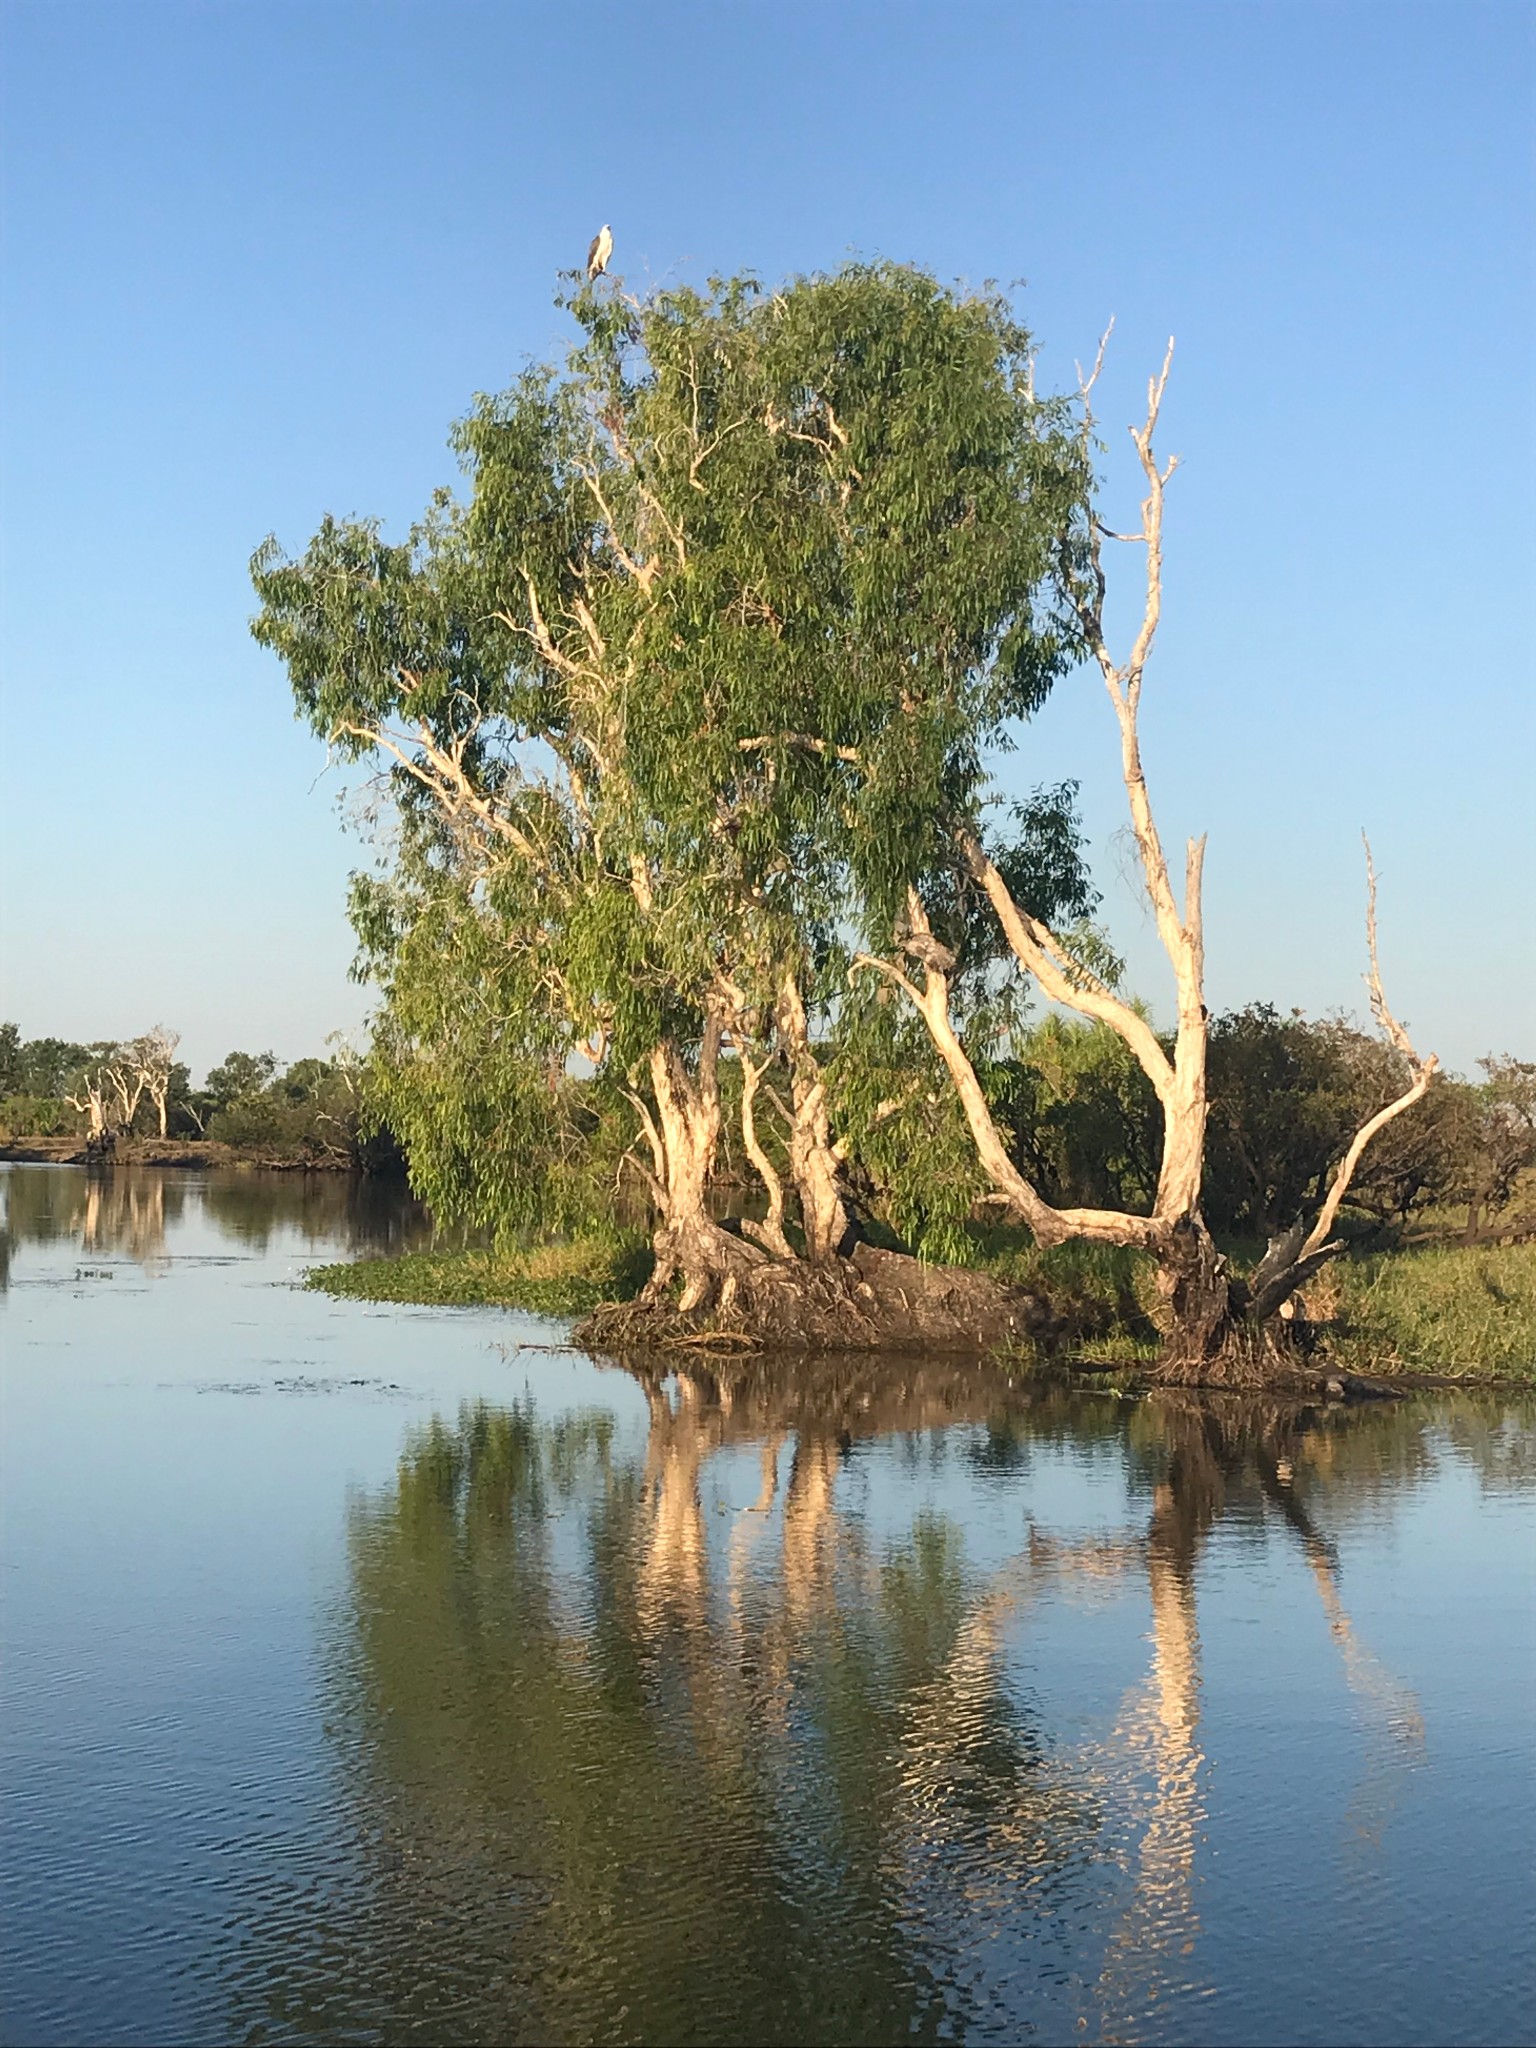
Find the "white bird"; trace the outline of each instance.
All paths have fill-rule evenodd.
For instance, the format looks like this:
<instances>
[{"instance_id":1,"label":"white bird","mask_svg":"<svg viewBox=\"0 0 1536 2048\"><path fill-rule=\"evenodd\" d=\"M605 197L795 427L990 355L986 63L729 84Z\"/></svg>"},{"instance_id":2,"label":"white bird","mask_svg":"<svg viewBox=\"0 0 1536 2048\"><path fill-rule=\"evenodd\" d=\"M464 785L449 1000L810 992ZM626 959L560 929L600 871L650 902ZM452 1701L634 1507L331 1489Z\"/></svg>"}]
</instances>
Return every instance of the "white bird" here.
<instances>
[{"instance_id":1,"label":"white bird","mask_svg":"<svg viewBox=\"0 0 1536 2048\"><path fill-rule=\"evenodd\" d=\"M605 271L613 248L613 239L610 226L604 223L589 248L586 270L588 282L592 281Z\"/></svg>"}]
</instances>

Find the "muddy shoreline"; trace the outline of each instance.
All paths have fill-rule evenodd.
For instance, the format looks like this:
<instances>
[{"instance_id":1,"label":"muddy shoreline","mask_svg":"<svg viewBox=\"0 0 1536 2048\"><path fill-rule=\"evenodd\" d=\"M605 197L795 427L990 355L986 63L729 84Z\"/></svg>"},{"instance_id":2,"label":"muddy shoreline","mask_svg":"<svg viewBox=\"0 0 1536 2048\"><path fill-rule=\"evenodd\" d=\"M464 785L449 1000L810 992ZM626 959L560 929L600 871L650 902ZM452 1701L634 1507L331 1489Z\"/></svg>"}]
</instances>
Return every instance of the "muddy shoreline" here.
<instances>
[{"instance_id":1,"label":"muddy shoreline","mask_svg":"<svg viewBox=\"0 0 1536 2048\"><path fill-rule=\"evenodd\" d=\"M116 1167L147 1167L203 1170L233 1168L302 1173L351 1174L358 1171L351 1161L340 1157L313 1157L243 1150L212 1140L140 1139L120 1141L108 1160L88 1151L82 1137L33 1137L0 1144L0 1162L84 1166L106 1171Z\"/></svg>"}]
</instances>

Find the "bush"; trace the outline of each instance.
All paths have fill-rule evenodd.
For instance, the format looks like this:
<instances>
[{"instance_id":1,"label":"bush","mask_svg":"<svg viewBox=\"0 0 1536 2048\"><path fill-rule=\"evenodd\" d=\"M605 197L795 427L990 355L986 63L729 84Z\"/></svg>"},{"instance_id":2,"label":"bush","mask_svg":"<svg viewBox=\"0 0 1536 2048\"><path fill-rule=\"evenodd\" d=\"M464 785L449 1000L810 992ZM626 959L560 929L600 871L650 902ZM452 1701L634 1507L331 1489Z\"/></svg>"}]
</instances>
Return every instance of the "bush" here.
<instances>
[{"instance_id":1,"label":"bush","mask_svg":"<svg viewBox=\"0 0 1536 2048\"><path fill-rule=\"evenodd\" d=\"M1153 1263L1136 1249L1076 1241L1041 1249L1018 1227L1003 1226L975 1232L976 1262L1001 1282L1041 1294L1064 1325L1068 1347L1096 1352L1111 1341L1128 1355L1140 1355L1158 1342L1157 1303Z\"/></svg>"},{"instance_id":2,"label":"bush","mask_svg":"<svg viewBox=\"0 0 1536 2048\"><path fill-rule=\"evenodd\" d=\"M72 1106L55 1097L26 1094L13 1094L0 1101L0 1133L6 1140L31 1136L55 1136L75 1130L81 1120Z\"/></svg>"}]
</instances>

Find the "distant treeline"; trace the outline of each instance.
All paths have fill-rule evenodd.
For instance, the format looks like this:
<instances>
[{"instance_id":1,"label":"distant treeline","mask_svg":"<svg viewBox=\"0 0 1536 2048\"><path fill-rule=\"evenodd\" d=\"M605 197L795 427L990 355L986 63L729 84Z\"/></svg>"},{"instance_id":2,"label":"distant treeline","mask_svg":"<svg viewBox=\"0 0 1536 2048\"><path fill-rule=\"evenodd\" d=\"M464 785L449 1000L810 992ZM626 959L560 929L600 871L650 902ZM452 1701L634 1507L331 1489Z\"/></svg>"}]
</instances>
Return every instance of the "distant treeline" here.
<instances>
[{"instance_id":1,"label":"distant treeline","mask_svg":"<svg viewBox=\"0 0 1536 2048\"><path fill-rule=\"evenodd\" d=\"M283 1069L271 1052L231 1051L196 1089L164 1030L127 1043L24 1040L11 1023L0 1025L0 1137L88 1135L96 1122L123 1135L207 1138L244 1152L373 1163L392 1145L369 1108L369 1067L354 1055L302 1059ZM1232 1239L1266 1237L1315 1204L1348 1138L1393 1091L1390 1048L1344 1019L1311 1020L1255 1004L1211 1020L1205 1211L1211 1227ZM1491 1055L1480 1062L1480 1080L1438 1075L1416 1114L1391 1124L1366 1155L1349 1194L1357 1234L1379 1238L1422 1225L1431 1213L1466 1239L1536 1229L1536 1110L1536 1062ZM1115 1032L1052 1015L1017 1037L1014 1056L990 1070L992 1100L1021 1167L1056 1205L1111 1206L1144 1213L1151 1205L1160 1160L1161 1112L1144 1072ZM551 1098L551 1134L575 1121L588 1131L592 1210L621 1176L620 1151L603 1141L601 1092L568 1075ZM867 1169L859 1194L869 1214L920 1240L924 1222L911 1196ZM719 1172L726 1181L750 1177L729 1138L735 1120L727 1116ZM727 1095L738 1094L733 1062L721 1076ZM930 1185L929 1198L942 1208L945 1191Z\"/></svg>"},{"instance_id":2,"label":"distant treeline","mask_svg":"<svg viewBox=\"0 0 1536 2048\"><path fill-rule=\"evenodd\" d=\"M15 1023L0 1024L0 1138L35 1137L204 1139L255 1154L371 1163L379 1141L365 1132L362 1065L354 1056L302 1059L284 1068L272 1052L232 1051L194 1088L188 1066L174 1058L179 1036L160 1027L128 1041L101 1040L85 1044L52 1037L23 1040Z\"/></svg>"},{"instance_id":3,"label":"distant treeline","mask_svg":"<svg viewBox=\"0 0 1536 2048\"><path fill-rule=\"evenodd\" d=\"M1258 1004L1211 1018L1208 1061L1209 1116L1203 1201L1207 1224L1227 1237L1268 1238L1320 1204L1328 1177L1351 1137L1393 1094L1398 1082L1391 1046L1342 1017L1313 1020ZM1415 1112L1388 1125L1363 1155L1350 1188L1348 1206L1367 1235L1406 1229L1434 1211L1466 1211L1460 1230L1469 1240L1513 1225L1513 1210L1533 1205L1528 1176L1536 1164L1536 1062L1492 1054L1479 1061L1480 1080L1438 1074ZM1009 1110L1021 1167L1038 1174L1055 1202L1150 1208L1160 1158L1161 1118L1150 1084L1117 1036L1103 1029L1048 1019L1023 1041ZM1536 1214L1520 1222L1536 1231Z\"/></svg>"}]
</instances>

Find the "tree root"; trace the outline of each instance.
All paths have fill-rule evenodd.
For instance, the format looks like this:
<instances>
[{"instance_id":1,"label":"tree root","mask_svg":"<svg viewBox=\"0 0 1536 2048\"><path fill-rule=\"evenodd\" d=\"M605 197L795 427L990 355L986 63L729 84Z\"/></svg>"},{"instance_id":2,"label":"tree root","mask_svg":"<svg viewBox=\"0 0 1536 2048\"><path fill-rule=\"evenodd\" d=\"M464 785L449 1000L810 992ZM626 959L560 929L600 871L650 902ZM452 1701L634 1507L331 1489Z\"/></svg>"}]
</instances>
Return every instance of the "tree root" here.
<instances>
[{"instance_id":1,"label":"tree root","mask_svg":"<svg viewBox=\"0 0 1536 2048\"><path fill-rule=\"evenodd\" d=\"M735 1256L711 1299L687 1310L656 1296L600 1306L577 1326L575 1339L589 1350L611 1354L687 1350L725 1353L914 1350L976 1356L1024 1338L1048 1341L1058 1333L1057 1321L1042 1298L968 1269L929 1265L911 1257L860 1243L850 1257L817 1264L755 1256L747 1261Z\"/></svg>"}]
</instances>

